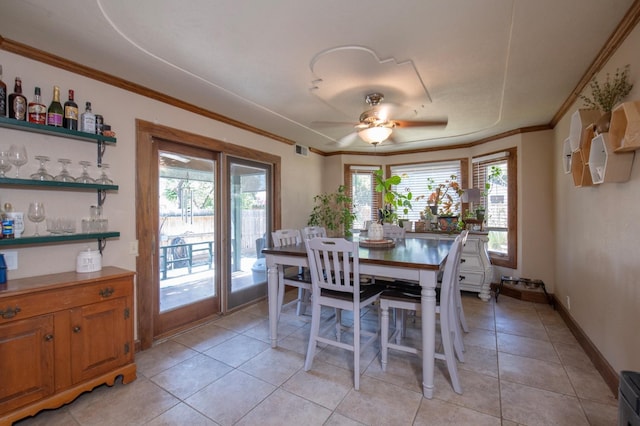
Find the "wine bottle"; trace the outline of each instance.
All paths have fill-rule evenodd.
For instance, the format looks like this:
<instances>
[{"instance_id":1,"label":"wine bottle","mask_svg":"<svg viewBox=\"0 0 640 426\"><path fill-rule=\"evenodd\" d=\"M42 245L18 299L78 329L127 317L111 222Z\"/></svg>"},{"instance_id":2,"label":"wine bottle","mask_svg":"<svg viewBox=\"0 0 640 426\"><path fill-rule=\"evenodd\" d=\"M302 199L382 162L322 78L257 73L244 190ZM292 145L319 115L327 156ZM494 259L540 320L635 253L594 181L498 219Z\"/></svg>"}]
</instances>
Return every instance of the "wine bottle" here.
<instances>
[{"instance_id":1,"label":"wine bottle","mask_svg":"<svg viewBox=\"0 0 640 426\"><path fill-rule=\"evenodd\" d=\"M9 108L8 107L9 117L18 120L26 121L27 117L27 103L26 99L22 94L22 89L21 80L20 76L15 78L14 92L10 94L8 98Z\"/></svg>"},{"instance_id":2,"label":"wine bottle","mask_svg":"<svg viewBox=\"0 0 640 426\"><path fill-rule=\"evenodd\" d=\"M47 111L47 125L52 126L58 127L62 127L63 123L63 108L60 102L60 90L58 86L54 86L53 95L53 99Z\"/></svg>"},{"instance_id":3,"label":"wine bottle","mask_svg":"<svg viewBox=\"0 0 640 426\"><path fill-rule=\"evenodd\" d=\"M95 120L95 116L92 112L91 107L91 102L86 101L85 112L81 114L81 131L96 134Z\"/></svg>"},{"instance_id":4,"label":"wine bottle","mask_svg":"<svg viewBox=\"0 0 640 426\"><path fill-rule=\"evenodd\" d=\"M47 111L47 107L42 103L41 98L41 91L39 87L35 87L34 101L28 103L28 121L34 123L43 125L46 124Z\"/></svg>"},{"instance_id":5,"label":"wine bottle","mask_svg":"<svg viewBox=\"0 0 640 426\"><path fill-rule=\"evenodd\" d=\"M0 116L5 117L7 114L7 89L6 85L2 80L2 65L0 65Z\"/></svg>"},{"instance_id":6,"label":"wine bottle","mask_svg":"<svg viewBox=\"0 0 640 426\"><path fill-rule=\"evenodd\" d=\"M74 130L78 130L78 107L74 100L74 91L69 89L69 99L65 102L64 107L64 111L63 126L68 129Z\"/></svg>"}]
</instances>

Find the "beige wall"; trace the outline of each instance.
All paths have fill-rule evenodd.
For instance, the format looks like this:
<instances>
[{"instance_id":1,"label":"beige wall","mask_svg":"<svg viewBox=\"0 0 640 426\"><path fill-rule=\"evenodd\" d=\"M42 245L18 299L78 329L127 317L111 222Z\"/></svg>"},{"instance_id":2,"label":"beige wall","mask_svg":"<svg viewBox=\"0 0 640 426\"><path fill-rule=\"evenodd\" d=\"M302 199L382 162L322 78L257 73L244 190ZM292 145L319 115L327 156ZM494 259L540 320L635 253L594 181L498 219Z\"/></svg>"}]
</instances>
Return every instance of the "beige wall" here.
<instances>
[{"instance_id":1,"label":"beige wall","mask_svg":"<svg viewBox=\"0 0 640 426\"><path fill-rule=\"evenodd\" d=\"M68 88L75 89L76 101L84 111L84 101L91 100L94 113L103 114L107 122L117 134L117 145L107 147L104 162L110 164L110 173L119 187L118 193L109 193L103 209L109 220L110 228L121 232L120 239L109 239L103 258L103 264L135 270L135 256L128 254L129 242L135 241L135 122L137 118L240 145L263 150L282 157L282 227L302 227L306 222L306 216L299 213L311 210L312 194L320 192L320 179L323 157L313 154L306 158L294 155L294 147L208 119L126 91L0 50L0 63L3 67L3 78L12 93L14 76L21 76L23 83L23 92L30 101L36 85L41 87L45 104L50 102L54 83L61 87L62 102L66 101ZM74 163L69 171L76 176L80 173L79 160L96 161L96 145L88 143L0 128L0 148L8 148L12 142L26 145L30 161L21 171L21 177L27 177L37 169L37 162L33 157L38 154L51 156L48 170L55 175L59 170L58 158L70 158ZM30 200L43 200L48 216L70 216L78 219L89 215L89 206L97 202L96 192L48 191L0 188L0 203L11 202L15 211L26 211ZM9 279L74 270L77 252L87 247L97 248L95 241L78 243L17 248L9 250L18 252L19 270L8 271ZM26 234L34 234L34 225L26 219ZM96 167L91 172L96 175ZM40 229L46 229L41 223Z\"/></svg>"},{"instance_id":2,"label":"beige wall","mask_svg":"<svg viewBox=\"0 0 640 426\"><path fill-rule=\"evenodd\" d=\"M570 298L570 314L617 372L624 369L640 370L640 343L637 328L640 323L640 264L638 260L640 251L640 168L635 158L630 181L623 183L610 183L591 187L575 188L570 175L564 175L562 167L562 143L568 135L571 114L583 104L579 100L554 130L555 195L556 297L569 309L566 298ZM606 65L597 80L602 81L607 72L615 74L616 68L631 64L631 82L636 84L628 100L640 100L640 27L636 27L625 42Z\"/></svg>"}]
</instances>

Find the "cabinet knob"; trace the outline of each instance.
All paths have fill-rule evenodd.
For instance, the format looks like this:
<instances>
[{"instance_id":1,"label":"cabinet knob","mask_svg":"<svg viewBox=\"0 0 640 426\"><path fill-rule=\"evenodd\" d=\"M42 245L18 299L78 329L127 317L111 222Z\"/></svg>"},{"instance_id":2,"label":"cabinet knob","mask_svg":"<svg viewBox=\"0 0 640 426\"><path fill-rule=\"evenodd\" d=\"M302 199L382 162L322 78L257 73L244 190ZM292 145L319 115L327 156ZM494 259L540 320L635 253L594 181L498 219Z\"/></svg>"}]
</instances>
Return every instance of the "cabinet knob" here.
<instances>
[{"instance_id":1,"label":"cabinet knob","mask_svg":"<svg viewBox=\"0 0 640 426\"><path fill-rule=\"evenodd\" d=\"M10 308L10 307L5 310L0 310L0 317L1 315L3 319L10 319L16 316L21 310L20 308L16 306L15 308Z\"/></svg>"},{"instance_id":2,"label":"cabinet knob","mask_svg":"<svg viewBox=\"0 0 640 426\"><path fill-rule=\"evenodd\" d=\"M81 331L81 327L80 326L76 326L73 328L73 332L75 333L79 333Z\"/></svg>"},{"instance_id":3,"label":"cabinet knob","mask_svg":"<svg viewBox=\"0 0 640 426\"><path fill-rule=\"evenodd\" d=\"M465 263L466 261L466 259L465 258L461 258L460 261L461 263Z\"/></svg>"},{"instance_id":4,"label":"cabinet knob","mask_svg":"<svg viewBox=\"0 0 640 426\"><path fill-rule=\"evenodd\" d=\"M106 287L108 288L100 289L99 294L100 296L105 298L110 296L114 293L114 289L111 287Z\"/></svg>"},{"instance_id":5,"label":"cabinet knob","mask_svg":"<svg viewBox=\"0 0 640 426\"><path fill-rule=\"evenodd\" d=\"M53 340L54 338L55 337L51 334L47 334L44 338L44 340L48 342L49 341Z\"/></svg>"},{"instance_id":6,"label":"cabinet knob","mask_svg":"<svg viewBox=\"0 0 640 426\"><path fill-rule=\"evenodd\" d=\"M466 276L460 275L459 277L459 281L462 281L466 279Z\"/></svg>"}]
</instances>

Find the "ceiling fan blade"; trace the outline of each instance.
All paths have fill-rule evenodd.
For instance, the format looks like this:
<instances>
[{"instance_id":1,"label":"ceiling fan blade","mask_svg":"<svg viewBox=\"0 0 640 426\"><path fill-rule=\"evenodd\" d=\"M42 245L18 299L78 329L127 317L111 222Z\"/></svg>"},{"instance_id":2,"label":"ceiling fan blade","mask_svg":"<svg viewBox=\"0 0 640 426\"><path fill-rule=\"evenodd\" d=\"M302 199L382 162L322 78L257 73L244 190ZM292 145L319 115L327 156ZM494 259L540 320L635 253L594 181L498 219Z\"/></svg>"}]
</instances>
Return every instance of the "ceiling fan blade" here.
<instances>
[{"instance_id":1,"label":"ceiling fan blade","mask_svg":"<svg viewBox=\"0 0 640 426\"><path fill-rule=\"evenodd\" d=\"M341 138L336 141L336 145L339 147L345 147L352 144L352 143L356 141L358 134L357 132L352 132Z\"/></svg>"},{"instance_id":2,"label":"ceiling fan blade","mask_svg":"<svg viewBox=\"0 0 640 426\"><path fill-rule=\"evenodd\" d=\"M395 126L399 128L416 127L426 127L445 126L448 124L448 120L446 119L444 120L439 120L417 121L393 120L392 120L395 124Z\"/></svg>"}]
</instances>

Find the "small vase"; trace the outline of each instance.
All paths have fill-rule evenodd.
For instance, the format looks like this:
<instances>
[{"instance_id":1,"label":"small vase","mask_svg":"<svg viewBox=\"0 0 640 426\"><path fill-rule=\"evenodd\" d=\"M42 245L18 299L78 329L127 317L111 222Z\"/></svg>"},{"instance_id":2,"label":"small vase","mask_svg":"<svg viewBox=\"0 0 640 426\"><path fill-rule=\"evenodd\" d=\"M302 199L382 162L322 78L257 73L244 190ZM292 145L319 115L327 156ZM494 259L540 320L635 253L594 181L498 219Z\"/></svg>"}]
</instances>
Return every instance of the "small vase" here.
<instances>
[{"instance_id":1,"label":"small vase","mask_svg":"<svg viewBox=\"0 0 640 426\"><path fill-rule=\"evenodd\" d=\"M376 223L371 223L368 230L368 238L371 240L382 240L384 236L384 229L382 224Z\"/></svg>"},{"instance_id":2,"label":"small vase","mask_svg":"<svg viewBox=\"0 0 640 426\"><path fill-rule=\"evenodd\" d=\"M608 132L609 130L611 118L611 112L606 112L597 120L595 124L596 130L599 134Z\"/></svg>"}]
</instances>

